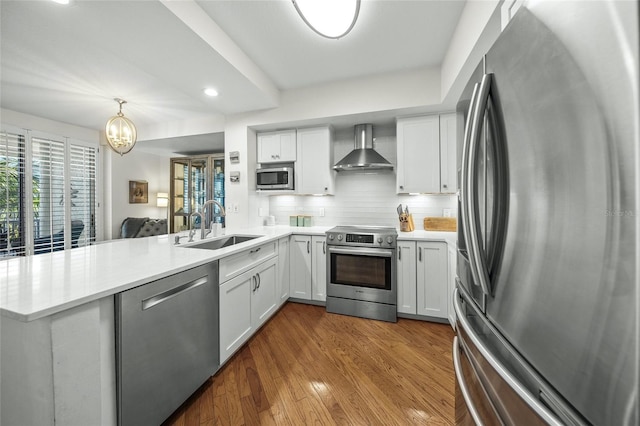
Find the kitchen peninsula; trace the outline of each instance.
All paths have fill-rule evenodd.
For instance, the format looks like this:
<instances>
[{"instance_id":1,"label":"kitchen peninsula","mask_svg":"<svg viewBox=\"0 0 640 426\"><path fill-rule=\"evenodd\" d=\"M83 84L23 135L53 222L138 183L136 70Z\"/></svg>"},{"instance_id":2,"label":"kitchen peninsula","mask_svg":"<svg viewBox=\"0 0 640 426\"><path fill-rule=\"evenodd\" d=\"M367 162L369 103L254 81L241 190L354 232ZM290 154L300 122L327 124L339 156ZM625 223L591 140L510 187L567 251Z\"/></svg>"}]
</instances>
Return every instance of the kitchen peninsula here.
<instances>
[{"instance_id":1,"label":"kitchen peninsula","mask_svg":"<svg viewBox=\"0 0 640 426\"><path fill-rule=\"evenodd\" d=\"M174 245L174 235L110 241L101 244L35 256L22 257L0 262L0 309L2 377L2 424L51 424L55 423L66 424L116 424L116 366L114 295L156 280L269 244L274 244L295 234L323 236L328 227L304 227L272 226L237 230L226 234L260 236L251 240L215 250L191 249L185 239L178 245ZM456 233L416 231L399 237L407 239L441 241L453 244Z\"/></svg>"}]
</instances>

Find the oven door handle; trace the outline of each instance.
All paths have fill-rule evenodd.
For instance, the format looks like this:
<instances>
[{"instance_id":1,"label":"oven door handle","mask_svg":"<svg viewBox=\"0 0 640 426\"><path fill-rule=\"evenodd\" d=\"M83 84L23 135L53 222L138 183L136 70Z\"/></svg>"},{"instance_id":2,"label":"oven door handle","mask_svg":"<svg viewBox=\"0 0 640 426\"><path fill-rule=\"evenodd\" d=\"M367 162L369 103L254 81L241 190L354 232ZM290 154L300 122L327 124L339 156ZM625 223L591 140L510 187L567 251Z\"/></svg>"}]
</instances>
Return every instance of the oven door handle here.
<instances>
[{"instance_id":1,"label":"oven door handle","mask_svg":"<svg viewBox=\"0 0 640 426\"><path fill-rule=\"evenodd\" d=\"M339 248L329 247L329 253L332 254L362 255L365 256L390 257L394 256L393 250L379 249L355 248Z\"/></svg>"}]
</instances>

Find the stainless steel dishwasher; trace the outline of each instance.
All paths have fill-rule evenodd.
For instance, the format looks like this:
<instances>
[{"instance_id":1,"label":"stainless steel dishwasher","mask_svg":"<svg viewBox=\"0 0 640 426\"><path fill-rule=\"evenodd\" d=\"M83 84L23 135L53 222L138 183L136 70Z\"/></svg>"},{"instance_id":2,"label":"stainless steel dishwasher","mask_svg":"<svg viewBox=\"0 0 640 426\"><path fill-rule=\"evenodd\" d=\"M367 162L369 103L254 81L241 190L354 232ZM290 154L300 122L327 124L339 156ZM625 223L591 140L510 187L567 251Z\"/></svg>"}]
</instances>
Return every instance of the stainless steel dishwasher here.
<instances>
[{"instance_id":1,"label":"stainless steel dishwasher","mask_svg":"<svg viewBox=\"0 0 640 426\"><path fill-rule=\"evenodd\" d=\"M122 426L131 425L159 425L170 415L219 368L219 305L218 260L132 289L116 295L116 343L118 424Z\"/></svg>"}]
</instances>

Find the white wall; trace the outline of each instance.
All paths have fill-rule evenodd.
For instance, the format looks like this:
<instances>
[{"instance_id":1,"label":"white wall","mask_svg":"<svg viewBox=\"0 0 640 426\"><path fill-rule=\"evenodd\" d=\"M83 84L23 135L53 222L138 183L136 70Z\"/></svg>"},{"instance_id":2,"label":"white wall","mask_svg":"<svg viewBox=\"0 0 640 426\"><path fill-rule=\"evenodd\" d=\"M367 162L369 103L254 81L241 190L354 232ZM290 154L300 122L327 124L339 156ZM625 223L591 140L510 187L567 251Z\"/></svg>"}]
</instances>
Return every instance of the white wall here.
<instances>
[{"instance_id":1,"label":"white wall","mask_svg":"<svg viewBox=\"0 0 640 426\"><path fill-rule=\"evenodd\" d=\"M395 191L396 185L395 167L393 171L341 172L336 174L334 196L296 196L292 195L260 196L269 201L269 214L276 216L277 225L288 225L290 215L312 215L312 225L322 226L345 225L360 225L399 226L396 208L398 204L408 205L413 216L416 229L423 229L423 218L427 216L443 216L443 209L450 209L453 217L457 212L456 195L397 195ZM395 165L397 164L395 126L374 127L375 142L374 147L382 156ZM334 132L334 163L338 161L353 149L353 128L342 128ZM320 216L320 209L324 209L324 216Z\"/></svg>"},{"instance_id":2,"label":"white wall","mask_svg":"<svg viewBox=\"0 0 640 426\"><path fill-rule=\"evenodd\" d=\"M100 133L95 130L72 125L43 118L26 114L5 109L0 109L0 121L5 124L27 129L39 131L92 143L99 144L100 138Z\"/></svg>"},{"instance_id":3,"label":"white wall","mask_svg":"<svg viewBox=\"0 0 640 426\"><path fill-rule=\"evenodd\" d=\"M321 124L323 119L347 115L434 105L439 105L441 100L440 75L440 68L422 68L407 71L333 82L321 85L286 91L281 94L279 107L244 115L245 121L252 126L264 125L318 119L315 124Z\"/></svg>"},{"instance_id":4,"label":"white wall","mask_svg":"<svg viewBox=\"0 0 640 426\"><path fill-rule=\"evenodd\" d=\"M157 208L156 203L156 193L161 192L169 193L170 158L158 156L141 152L134 149L128 154L121 156L107 147L102 147L105 168L104 191L105 232L104 240L118 238L122 221L128 217L167 218L167 208ZM129 204L129 180L147 181L149 194L147 204Z\"/></svg>"},{"instance_id":5,"label":"white wall","mask_svg":"<svg viewBox=\"0 0 640 426\"><path fill-rule=\"evenodd\" d=\"M143 141L170 138L223 132L225 125L225 119L223 115L213 115L206 118L196 118L188 120L158 123L152 125L142 126L137 127L138 141Z\"/></svg>"}]
</instances>

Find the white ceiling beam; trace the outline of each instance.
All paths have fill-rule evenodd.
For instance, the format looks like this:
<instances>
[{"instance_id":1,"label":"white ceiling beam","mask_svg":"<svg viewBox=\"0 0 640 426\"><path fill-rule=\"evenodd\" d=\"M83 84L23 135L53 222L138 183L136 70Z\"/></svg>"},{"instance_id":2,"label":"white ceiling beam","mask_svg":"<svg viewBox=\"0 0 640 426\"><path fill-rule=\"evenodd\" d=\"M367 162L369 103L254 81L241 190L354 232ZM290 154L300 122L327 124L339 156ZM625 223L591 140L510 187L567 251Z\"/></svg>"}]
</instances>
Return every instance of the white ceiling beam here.
<instances>
[{"instance_id":1,"label":"white ceiling beam","mask_svg":"<svg viewBox=\"0 0 640 426\"><path fill-rule=\"evenodd\" d=\"M259 90L265 94L273 103L274 108L279 104L279 90L271 80L208 15L194 0L160 0L160 2L195 33L200 37Z\"/></svg>"}]
</instances>

